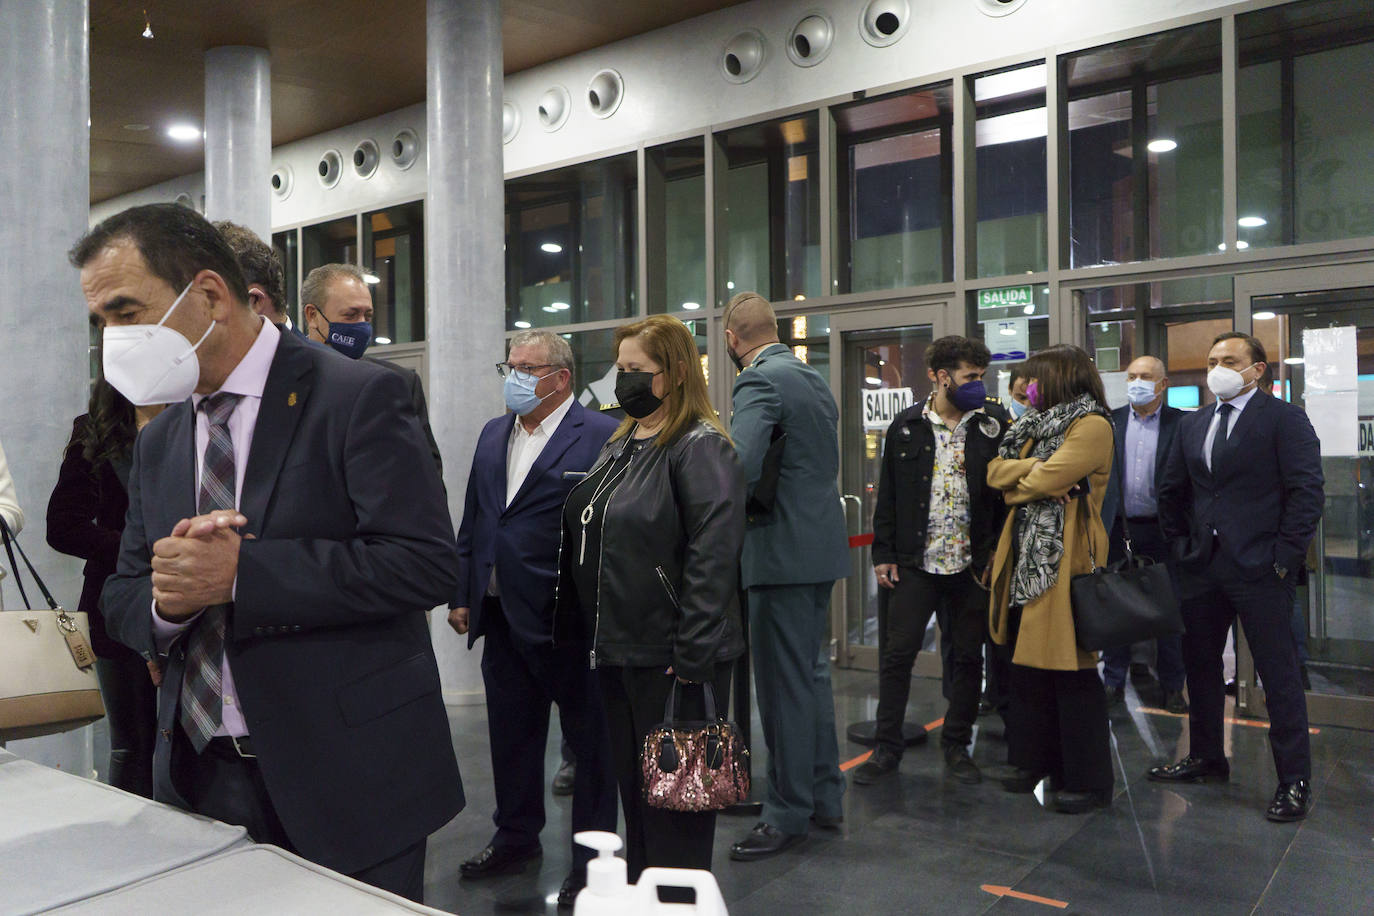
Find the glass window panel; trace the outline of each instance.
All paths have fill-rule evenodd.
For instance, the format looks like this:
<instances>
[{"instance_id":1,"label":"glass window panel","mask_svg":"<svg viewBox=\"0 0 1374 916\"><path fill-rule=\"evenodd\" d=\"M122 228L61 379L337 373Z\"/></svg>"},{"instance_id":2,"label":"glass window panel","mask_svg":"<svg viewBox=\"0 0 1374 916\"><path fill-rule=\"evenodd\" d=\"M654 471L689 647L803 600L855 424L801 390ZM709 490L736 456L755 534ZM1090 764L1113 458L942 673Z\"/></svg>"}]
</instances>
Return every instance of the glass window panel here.
<instances>
[{"instance_id":1,"label":"glass window panel","mask_svg":"<svg viewBox=\"0 0 1374 916\"><path fill-rule=\"evenodd\" d=\"M1069 55L1061 63L1068 94L1068 142L1070 179L1071 267L1215 252L1222 243L1220 23L1214 21Z\"/></svg>"},{"instance_id":2,"label":"glass window panel","mask_svg":"<svg viewBox=\"0 0 1374 916\"><path fill-rule=\"evenodd\" d=\"M331 263L358 264L358 257L356 216L350 216L306 227L301 230L302 258L302 269L305 275L317 267Z\"/></svg>"},{"instance_id":3,"label":"glass window panel","mask_svg":"<svg viewBox=\"0 0 1374 916\"><path fill-rule=\"evenodd\" d=\"M867 100L836 109L840 201L837 207L842 268L837 278L838 292L866 292L949 281L952 277L952 112L950 84Z\"/></svg>"},{"instance_id":4,"label":"glass window panel","mask_svg":"<svg viewBox=\"0 0 1374 916\"><path fill-rule=\"evenodd\" d=\"M1153 310L1204 307L1210 310L1230 310L1232 306L1233 283L1231 275L1220 275L1138 284L1134 284L1090 289L1082 291L1082 299L1088 313L1095 314L1134 310L1139 307Z\"/></svg>"},{"instance_id":5,"label":"glass window panel","mask_svg":"<svg viewBox=\"0 0 1374 916\"><path fill-rule=\"evenodd\" d=\"M977 251L977 276L984 277L1045 270L1048 266L1047 237L1047 156L1046 67L1044 62L973 78L976 111Z\"/></svg>"},{"instance_id":6,"label":"glass window panel","mask_svg":"<svg viewBox=\"0 0 1374 916\"><path fill-rule=\"evenodd\" d=\"M300 320L298 311L300 279L298 271L298 233L295 229L273 234L272 245L275 253L282 265L284 272L284 284L286 296L285 311L290 321L299 327Z\"/></svg>"},{"instance_id":7,"label":"glass window panel","mask_svg":"<svg viewBox=\"0 0 1374 916\"><path fill-rule=\"evenodd\" d=\"M724 281L717 297L722 307L736 291L754 290L773 301L799 299L820 294L820 182L818 172L818 115L813 113L731 130L718 136L726 158L725 205L719 224L724 237Z\"/></svg>"},{"instance_id":8,"label":"glass window panel","mask_svg":"<svg viewBox=\"0 0 1374 916\"><path fill-rule=\"evenodd\" d=\"M394 207L363 214L365 264L374 299L374 334L377 344L423 341L425 334L424 206L421 200Z\"/></svg>"},{"instance_id":9,"label":"glass window panel","mask_svg":"<svg viewBox=\"0 0 1374 916\"><path fill-rule=\"evenodd\" d=\"M707 302L705 268L705 224L706 216L704 166L705 144L703 138L695 138L648 150L645 167L658 170L663 180L662 214L648 212L645 219L662 219L664 261L661 280L650 271L650 284L661 283L661 289L651 289L649 312L695 310Z\"/></svg>"},{"instance_id":10,"label":"glass window panel","mask_svg":"<svg viewBox=\"0 0 1374 916\"><path fill-rule=\"evenodd\" d=\"M1317 0L1263 10L1237 17L1240 70L1238 84L1238 233L1247 247L1305 243L1374 235L1374 187L1367 178L1374 169L1374 96L1362 89L1374 81L1374 21L1367 0Z\"/></svg>"},{"instance_id":11,"label":"glass window panel","mask_svg":"<svg viewBox=\"0 0 1374 916\"><path fill-rule=\"evenodd\" d=\"M506 181L507 326L515 329L628 317L635 313L636 189L637 184L635 154L623 155Z\"/></svg>"},{"instance_id":12,"label":"glass window panel","mask_svg":"<svg viewBox=\"0 0 1374 916\"><path fill-rule=\"evenodd\" d=\"M778 319L778 340L790 347L799 359L815 368L824 378L830 379L830 320L827 314L784 316Z\"/></svg>"},{"instance_id":13,"label":"glass window panel","mask_svg":"<svg viewBox=\"0 0 1374 916\"><path fill-rule=\"evenodd\" d=\"M600 329L562 334L570 343L574 359L573 388L580 403L593 408L616 403L615 388L616 377L614 340L615 328ZM706 356L708 343L705 319L684 322L695 337L702 368L710 385L710 375Z\"/></svg>"},{"instance_id":14,"label":"glass window panel","mask_svg":"<svg viewBox=\"0 0 1374 916\"><path fill-rule=\"evenodd\" d=\"M980 303L979 291L969 293L968 306L970 336L983 341L990 351L993 358L985 378L990 394L1007 399L1007 392L1002 390L1009 378L1008 368L1032 353L1049 346L1049 289L1045 286L1035 286L1031 288L1032 302L1023 305L993 306Z\"/></svg>"}]
</instances>

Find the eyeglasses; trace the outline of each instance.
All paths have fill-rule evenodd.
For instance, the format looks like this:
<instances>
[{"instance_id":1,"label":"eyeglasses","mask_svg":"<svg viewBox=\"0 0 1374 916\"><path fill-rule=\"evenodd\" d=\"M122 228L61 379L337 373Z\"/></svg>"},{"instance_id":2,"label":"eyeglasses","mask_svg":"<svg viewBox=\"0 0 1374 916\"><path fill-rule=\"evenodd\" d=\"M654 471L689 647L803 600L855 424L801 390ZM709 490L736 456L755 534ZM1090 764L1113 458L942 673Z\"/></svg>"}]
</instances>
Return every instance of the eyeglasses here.
<instances>
[{"instance_id":1,"label":"eyeglasses","mask_svg":"<svg viewBox=\"0 0 1374 916\"><path fill-rule=\"evenodd\" d=\"M545 368L554 368L554 364L526 365L514 365L506 362L495 363L496 370L503 379L510 373L515 373L528 376L533 376L539 370Z\"/></svg>"}]
</instances>

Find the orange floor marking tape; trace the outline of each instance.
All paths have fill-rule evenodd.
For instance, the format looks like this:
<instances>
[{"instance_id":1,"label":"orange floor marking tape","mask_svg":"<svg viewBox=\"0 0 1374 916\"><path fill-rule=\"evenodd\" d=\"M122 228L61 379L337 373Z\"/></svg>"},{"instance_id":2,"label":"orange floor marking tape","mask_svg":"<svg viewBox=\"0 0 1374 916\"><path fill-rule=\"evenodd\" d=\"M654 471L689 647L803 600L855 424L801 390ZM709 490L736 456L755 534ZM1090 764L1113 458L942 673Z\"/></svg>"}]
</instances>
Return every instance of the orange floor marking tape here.
<instances>
[{"instance_id":1,"label":"orange floor marking tape","mask_svg":"<svg viewBox=\"0 0 1374 916\"><path fill-rule=\"evenodd\" d=\"M1067 902L1016 891L1004 886L981 884L981 890L992 895L1010 897L1061 909L1065 909L1069 906Z\"/></svg>"},{"instance_id":2,"label":"orange floor marking tape","mask_svg":"<svg viewBox=\"0 0 1374 916\"><path fill-rule=\"evenodd\" d=\"M1223 721L1229 724L1263 728L1270 728L1269 721L1229 717L1225 717ZM1139 711L1147 714L1178 718L1187 718L1187 714L1174 713L1167 710L1141 706ZM1320 734L1320 728L1309 727L1310 735Z\"/></svg>"},{"instance_id":3,"label":"orange floor marking tape","mask_svg":"<svg viewBox=\"0 0 1374 916\"><path fill-rule=\"evenodd\" d=\"M845 772L861 764L869 759L873 752L868 751L846 762L841 763L839 767L840 771ZM925 725L926 732L935 730L943 725L944 719L943 717Z\"/></svg>"}]
</instances>

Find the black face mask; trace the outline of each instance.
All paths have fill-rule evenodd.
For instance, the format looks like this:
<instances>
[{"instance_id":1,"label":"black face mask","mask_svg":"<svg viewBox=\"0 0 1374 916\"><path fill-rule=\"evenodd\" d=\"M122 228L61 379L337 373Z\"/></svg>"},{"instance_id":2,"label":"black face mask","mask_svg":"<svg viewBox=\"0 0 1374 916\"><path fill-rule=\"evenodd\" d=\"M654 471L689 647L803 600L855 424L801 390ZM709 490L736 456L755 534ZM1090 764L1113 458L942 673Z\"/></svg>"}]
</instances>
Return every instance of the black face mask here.
<instances>
[{"instance_id":1,"label":"black face mask","mask_svg":"<svg viewBox=\"0 0 1374 916\"><path fill-rule=\"evenodd\" d=\"M615 388L616 396L620 406L628 416L637 420L648 417L662 405L663 399L653 394L652 386L654 377L659 372L620 370L617 376Z\"/></svg>"},{"instance_id":2,"label":"black face mask","mask_svg":"<svg viewBox=\"0 0 1374 916\"><path fill-rule=\"evenodd\" d=\"M727 352L731 360L736 366L738 371L742 372L745 367L744 360L727 345Z\"/></svg>"}]
</instances>

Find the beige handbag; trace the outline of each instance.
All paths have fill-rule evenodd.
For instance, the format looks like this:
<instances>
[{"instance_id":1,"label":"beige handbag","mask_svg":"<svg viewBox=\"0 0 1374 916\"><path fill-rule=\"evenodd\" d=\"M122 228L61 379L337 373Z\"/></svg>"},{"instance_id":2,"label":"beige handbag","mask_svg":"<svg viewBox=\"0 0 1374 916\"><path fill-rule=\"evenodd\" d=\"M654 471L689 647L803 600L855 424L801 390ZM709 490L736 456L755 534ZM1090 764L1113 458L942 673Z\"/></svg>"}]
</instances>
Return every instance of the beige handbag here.
<instances>
[{"instance_id":1,"label":"beige handbag","mask_svg":"<svg viewBox=\"0 0 1374 916\"><path fill-rule=\"evenodd\" d=\"M51 609L45 610L0 611L0 742L35 737L76 729L105 716L94 668L95 656L90 644L88 623L85 613L70 613L58 605L20 547L20 555ZM19 546L6 522L0 517L0 529L15 581L25 605L29 604L14 557L13 547Z\"/></svg>"}]
</instances>

